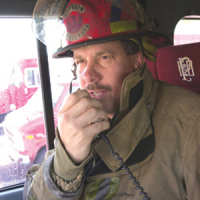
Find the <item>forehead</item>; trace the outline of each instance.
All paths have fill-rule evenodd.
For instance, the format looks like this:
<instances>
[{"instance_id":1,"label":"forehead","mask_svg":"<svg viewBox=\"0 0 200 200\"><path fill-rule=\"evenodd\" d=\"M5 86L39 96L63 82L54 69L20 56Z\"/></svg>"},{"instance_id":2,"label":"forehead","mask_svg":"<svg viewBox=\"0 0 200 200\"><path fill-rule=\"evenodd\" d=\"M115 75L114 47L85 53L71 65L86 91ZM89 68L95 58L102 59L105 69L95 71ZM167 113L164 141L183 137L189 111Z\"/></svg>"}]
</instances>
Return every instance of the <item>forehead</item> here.
<instances>
[{"instance_id":1,"label":"forehead","mask_svg":"<svg viewBox=\"0 0 200 200\"><path fill-rule=\"evenodd\" d=\"M121 46L119 41L113 41L111 42L107 42L96 44L85 46L80 47L78 48L72 49L74 56L74 58L81 56L83 56L89 54L97 54L97 55L106 53L115 54L121 53L123 50L122 46Z\"/></svg>"}]
</instances>

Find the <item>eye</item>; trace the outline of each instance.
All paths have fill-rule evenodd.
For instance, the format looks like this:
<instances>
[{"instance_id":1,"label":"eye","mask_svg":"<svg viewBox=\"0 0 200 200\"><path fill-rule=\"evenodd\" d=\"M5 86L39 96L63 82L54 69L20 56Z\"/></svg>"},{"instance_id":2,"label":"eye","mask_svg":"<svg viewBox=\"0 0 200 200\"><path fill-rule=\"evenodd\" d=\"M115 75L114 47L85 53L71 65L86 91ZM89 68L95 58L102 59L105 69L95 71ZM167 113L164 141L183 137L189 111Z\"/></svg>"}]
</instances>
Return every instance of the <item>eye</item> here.
<instances>
[{"instance_id":1,"label":"eye","mask_svg":"<svg viewBox=\"0 0 200 200\"><path fill-rule=\"evenodd\" d=\"M104 59L108 59L110 57L106 56L103 56L100 58Z\"/></svg>"},{"instance_id":2,"label":"eye","mask_svg":"<svg viewBox=\"0 0 200 200\"><path fill-rule=\"evenodd\" d=\"M76 65L79 65L85 61L83 60L78 60L77 62L76 60Z\"/></svg>"}]
</instances>

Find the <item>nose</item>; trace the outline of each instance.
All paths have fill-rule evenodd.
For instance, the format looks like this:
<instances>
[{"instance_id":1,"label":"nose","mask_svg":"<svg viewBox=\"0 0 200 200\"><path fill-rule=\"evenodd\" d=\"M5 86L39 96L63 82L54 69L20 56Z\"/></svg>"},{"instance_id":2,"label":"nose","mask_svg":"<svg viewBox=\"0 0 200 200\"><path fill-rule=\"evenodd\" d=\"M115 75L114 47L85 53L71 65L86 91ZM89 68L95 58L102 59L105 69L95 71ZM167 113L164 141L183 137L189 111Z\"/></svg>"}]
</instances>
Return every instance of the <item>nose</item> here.
<instances>
[{"instance_id":1,"label":"nose","mask_svg":"<svg viewBox=\"0 0 200 200\"><path fill-rule=\"evenodd\" d=\"M92 82L96 82L100 80L101 79L101 75L99 69L100 69L98 63L97 63L94 61L87 61L87 64L83 72L83 80L84 78L85 82L91 83Z\"/></svg>"}]
</instances>

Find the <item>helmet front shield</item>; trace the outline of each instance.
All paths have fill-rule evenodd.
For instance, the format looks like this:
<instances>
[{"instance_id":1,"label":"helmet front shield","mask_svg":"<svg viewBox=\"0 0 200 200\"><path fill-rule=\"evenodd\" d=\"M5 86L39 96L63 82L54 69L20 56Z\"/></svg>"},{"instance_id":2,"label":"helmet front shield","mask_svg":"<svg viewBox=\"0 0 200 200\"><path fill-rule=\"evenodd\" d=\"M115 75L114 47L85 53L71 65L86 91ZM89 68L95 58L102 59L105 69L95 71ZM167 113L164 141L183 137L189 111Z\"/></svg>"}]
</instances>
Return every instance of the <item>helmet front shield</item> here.
<instances>
[{"instance_id":1,"label":"helmet front shield","mask_svg":"<svg viewBox=\"0 0 200 200\"><path fill-rule=\"evenodd\" d=\"M62 19L61 21L62 11L63 7L67 5L69 1L70 0L38 0L35 7L33 14L32 26L33 30L34 33L39 40L46 45L57 44L57 46L60 42L61 32L61 27Z\"/></svg>"}]
</instances>

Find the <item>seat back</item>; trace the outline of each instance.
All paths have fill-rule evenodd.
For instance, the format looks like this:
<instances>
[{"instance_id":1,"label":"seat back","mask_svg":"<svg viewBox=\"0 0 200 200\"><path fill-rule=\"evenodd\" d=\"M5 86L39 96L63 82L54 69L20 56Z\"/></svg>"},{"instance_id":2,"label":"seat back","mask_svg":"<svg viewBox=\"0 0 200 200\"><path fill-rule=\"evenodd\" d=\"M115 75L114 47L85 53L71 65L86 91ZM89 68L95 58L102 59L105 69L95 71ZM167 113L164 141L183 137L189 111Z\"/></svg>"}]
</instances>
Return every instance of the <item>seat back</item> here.
<instances>
[{"instance_id":1,"label":"seat back","mask_svg":"<svg viewBox=\"0 0 200 200\"><path fill-rule=\"evenodd\" d=\"M158 49L156 62L154 63L147 61L147 66L149 63L149 69L152 73L155 79L167 82L178 86L183 87L192 91L200 94L200 43L195 43L191 44L188 44L176 46L172 46L160 48Z\"/></svg>"},{"instance_id":2,"label":"seat back","mask_svg":"<svg viewBox=\"0 0 200 200\"><path fill-rule=\"evenodd\" d=\"M154 79L159 80L157 69L156 64L156 62L152 62L147 59L145 59L146 65L147 63L148 68L152 74L154 78Z\"/></svg>"}]
</instances>

